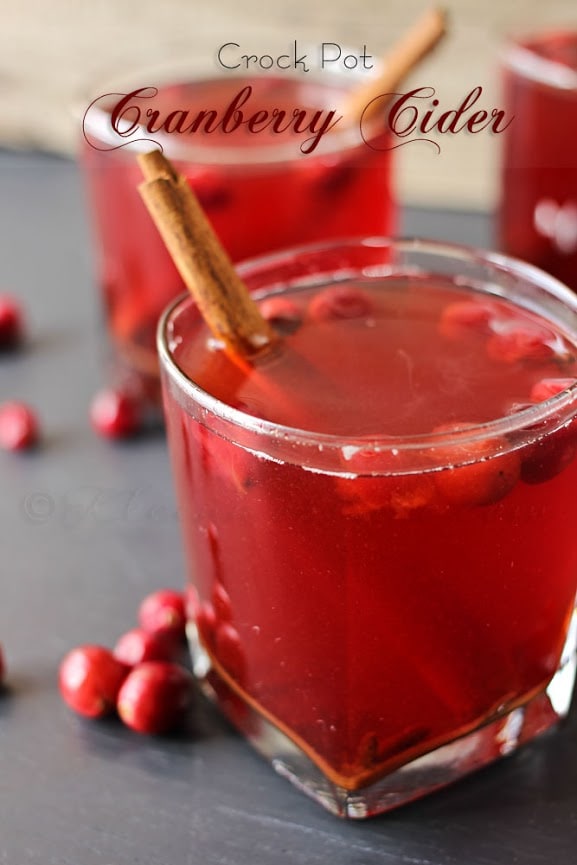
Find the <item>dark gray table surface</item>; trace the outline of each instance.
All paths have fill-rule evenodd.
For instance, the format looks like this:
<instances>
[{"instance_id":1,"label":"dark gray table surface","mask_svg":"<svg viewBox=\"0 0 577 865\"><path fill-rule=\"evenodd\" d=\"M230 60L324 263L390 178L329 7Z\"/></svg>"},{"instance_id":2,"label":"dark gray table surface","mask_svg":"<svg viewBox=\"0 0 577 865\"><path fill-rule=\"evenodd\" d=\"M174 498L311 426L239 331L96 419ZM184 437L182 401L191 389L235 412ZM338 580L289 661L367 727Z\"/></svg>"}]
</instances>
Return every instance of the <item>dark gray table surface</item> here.
<instances>
[{"instance_id":1,"label":"dark gray table surface","mask_svg":"<svg viewBox=\"0 0 577 865\"><path fill-rule=\"evenodd\" d=\"M0 401L14 396L34 403L43 419L45 442L39 453L21 456L0 453L0 635L9 661L11 692L0 699L0 863L19 865L281 865L401 863L408 865L568 865L577 861L577 723L575 719L506 760L438 794L392 813L363 823L341 823L280 778L208 706L199 705L194 735L172 740L144 739L114 723L87 723L73 716L61 703L56 686L57 664L69 648L81 642L111 643L133 623L137 604L146 592L162 585L179 586L183 577L179 537L163 436L115 446L95 438L87 423L87 406L102 377L97 299L91 273L90 248L77 169L71 162L40 155L0 153L0 288L11 289L24 299L30 317L30 341L24 354L0 358ZM479 244L489 241L489 221L482 216L408 211L404 231Z\"/></svg>"}]
</instances>

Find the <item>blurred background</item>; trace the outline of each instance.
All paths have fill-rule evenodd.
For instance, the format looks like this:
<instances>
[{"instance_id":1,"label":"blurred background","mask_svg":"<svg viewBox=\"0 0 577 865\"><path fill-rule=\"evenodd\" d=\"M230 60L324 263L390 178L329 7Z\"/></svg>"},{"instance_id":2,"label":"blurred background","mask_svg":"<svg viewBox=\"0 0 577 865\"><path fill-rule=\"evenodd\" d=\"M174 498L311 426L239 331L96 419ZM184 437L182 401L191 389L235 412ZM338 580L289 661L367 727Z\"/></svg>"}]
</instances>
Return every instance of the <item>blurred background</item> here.
<instances>
[{"instance_id":1,"label":"blurred background","mask_svg":"<svg viewBox=\"0 0 577 865\"><path fill-rule=\"evenodd\" d=\"M236 41L246 53L271 53L284 50L295 39L303 43L336 42L375 56L383 53L427 5L421 0L272 0L263 5L262 0L170 0L154 3L149 0L50 0L24 0L11 4L4 0L0 41L0 147L42 149L71 155L75 150L81 126L72 108L89 104L87 94L99 94L98 84L115 74L154 65L175 58L216 66L215 52L223 42ZM549 0L541 5L532 0L448 0L452 28L448 39L411 79L411 86L435 86L442 110L456 108L472 87L483 86L479 107L499 107L498 65L500 48L507 34L577 24L576 0ZM497 198L499 135L443 135L441 155L426 143L413 143L398 149L398 190L403 203L483 210L492 208Z\"/></svg>"}]
</instances>

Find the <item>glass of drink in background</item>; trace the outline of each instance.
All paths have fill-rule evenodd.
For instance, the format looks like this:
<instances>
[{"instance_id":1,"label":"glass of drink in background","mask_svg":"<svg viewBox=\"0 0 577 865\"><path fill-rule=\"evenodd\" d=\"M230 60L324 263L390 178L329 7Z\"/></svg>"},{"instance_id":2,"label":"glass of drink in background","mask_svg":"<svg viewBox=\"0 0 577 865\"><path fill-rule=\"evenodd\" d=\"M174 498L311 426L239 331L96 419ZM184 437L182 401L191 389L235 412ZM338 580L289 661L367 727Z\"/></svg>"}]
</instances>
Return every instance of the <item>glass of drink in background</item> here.
<instances>
[{"instance_id":1,"label":"glass of drink in background","mask_svg":"<svg viewBox=\"0 0 577 865\"><path fill-rule=\"evenodd\" d=\"M501 179L501 199L498 217L498 243L504 251L537 265L558 278L577 292L577 32L559 32L536 35L508 43L503 54L503 77L506 112L514 117L508 130L503 136L504 146Z\"/></svg>"},{"instance_id":2,"label":"glass of drink in background","mask_svg":"<svg viewBox=\"0 0 577 865\"><path fill-rule=\"evenodd\" d=\"M336 237L394 233L395 209L391 188L390 155L384 138L379 127L370 146L362 140L358 126L327 133L312 154L301 153L300 145L308 135L224 133L155 136L179 170L189 180L225 248L234 261L300 243ZM117 371L153 402L160 396L154 334L158 318L166 304L183 290L183 284L136 190L142 178L135 160L135 147L151 149L147 142L110 149L126 142L112 131L109 113L119 96L99 102L87 113L81 154L95 230L98 268L108 329L118 362ZM158 96L139 101L143 110L156 108L164 118L173 109L188 109L192 118L199 110L223 111L237 93L248 84L254 89L249 102L243 108L248 114L260 109L284 108L290 117L294 108L337 110L347 90L359 80L351 70L341 73L324 71L318 77L263 74L250 78L229 75L210 79L187 80L158 86ZM149 75L134 86L151 83Z\"/></svg>"},{"instance_id":3,"label":"glass of drink in background","mask_svg":"<svg viewBox=\"0 0 577 865\"><path fill-rule=\"evenodd\" d=\"M414 799L512 751L551 726L568 711L575 673L573 620L577 573L577 297L550 277L523 263L446 244L371 239L294 250L245 263L237 269L283 336L280 348L246 373L212 342L190 297L175 301L158 326L167 427L188 564L190 637L195 673L206 690L279 772L340 816L363 818Z\"/></svg>"}]
</instances>

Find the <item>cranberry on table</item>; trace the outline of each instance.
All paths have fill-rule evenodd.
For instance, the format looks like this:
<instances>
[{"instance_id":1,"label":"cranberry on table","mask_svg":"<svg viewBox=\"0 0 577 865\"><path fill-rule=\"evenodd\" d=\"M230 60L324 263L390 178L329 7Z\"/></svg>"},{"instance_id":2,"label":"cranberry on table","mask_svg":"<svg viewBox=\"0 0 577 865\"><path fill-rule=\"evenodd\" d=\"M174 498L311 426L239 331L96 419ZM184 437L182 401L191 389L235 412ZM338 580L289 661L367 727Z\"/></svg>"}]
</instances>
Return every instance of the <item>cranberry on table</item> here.
<instances>
[{"instance_id":1,"label":"cranberry on table","mask_svg":"<svg viewBox=\"0 0 577 865\"><path fill-rule=\"evenodd\" d=\"M101 718L114 712L120 689L129 671L129 667L113 656L112 651L97 645L83 645L69 652L60 665L59 676L59 686L62 697L70 708L81 715L91 718Z\"/></svg>"},{"instance_id":2,"label":"cranberry on table","mask_svg":"<svg viewBox=\"0 0 577 865\"><path fill-rule=\"evenodd\" d=\"M37 418L33 410L25 403L14 401L0 404L0 448L11 451L26 450L34 446L38 442L39 430Z\"/></svg>"},{"instance_id":3,"label":"cranberry on table","mask_svg":"<svg viewBox=\"0 0 577 865\"><path fill-rule=\"evenodd\" d=\"M116 643L113 653L118 660L131 667L147 661L177 661L181 655L182 649L181 643L171 631L162 631L150 632L140 628L135 628L122 635Z\"/></svg>"},{"instance_id":4,"label":"cranberry on table","mask_svg":"<svg viewBox=\"0 0 577 865\"><path fill-rule=\"evenodd\" d=\"M170 732L182 724L193 699L193 678L187 670L176 664L167 662L151 661L135 667L126 679L119 692L117 704L118 713L122 721L134 731L145 734L158 735Z\"/></svg>"},{"instance_id":5,"label":"cranberry on table","mask_svg":"<svg viewBox=\"0 0 577 865\"><path fill-rule=\"evenodd\" d=\"M111 439L121 439L134 436L142 427L141 407L140 402L134 397L124 392L112 389L105 389L96 394L90 406L90 420L95 431L102 436Z\"/></svg>"},{"instance_id":6,"label":"cranberry on table","mask_svg":"<svg viewBox=\"0 0 577 865\"><path fill-rule=\"evenodd\" d=\"M186 622L185 600L183 594L174 590L163 589L149 595L141 602L138 615L140 626L145 630L151 632L163 631L171 633L175 636L184 639Z\"/></svg>"},{"instance_id":7,"label":"cranberry on table","mask_svg":"<svg viewBox=\"0 0 577 865\"><path fill-rule=\"evenodd\" d=\"M16 300L8 295L0 294L0 350L14 348L20 343L23 333L23 318L21 309Z\"/></svg>"}]
</instances>

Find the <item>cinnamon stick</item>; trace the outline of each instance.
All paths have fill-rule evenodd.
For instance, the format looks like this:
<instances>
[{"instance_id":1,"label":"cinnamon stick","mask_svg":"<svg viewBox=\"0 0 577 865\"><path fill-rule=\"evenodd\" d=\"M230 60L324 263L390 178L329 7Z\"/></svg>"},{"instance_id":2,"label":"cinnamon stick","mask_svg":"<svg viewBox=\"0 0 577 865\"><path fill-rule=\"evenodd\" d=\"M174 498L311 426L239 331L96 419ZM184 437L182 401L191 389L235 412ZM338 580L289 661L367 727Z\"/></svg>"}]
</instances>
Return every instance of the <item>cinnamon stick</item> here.
<instances>
[{"instance_id":1,"label":"cinnamon stick","mask_svg":"<svg viewBox=\"0 0 577 865\"><path fill-rule=\"evenodd\" d=\"M271 348L278 338L239 277L187 182L158 150L137 156L146 181L139 186L139 191L187 287L194 297L199 308L213 335L235 355L248 358Z\"/></svg>"},{"instance_id":2,"label":"cinnamon stick","mask_svg":"<svg viewBox=\"0 0 577 865\"><path fill-rule=\"evenodd\" d=\"M339 109L348 126L360 122L361 118L365 121L370 120L382 111L385 103L379 97L393 96L401 82L423 58L431 52L445 34L447 17L446 13L442 8L434 7L424 12L384 59L382 73L362 86L351 91Z\"/></svg>"}]
</instances>

